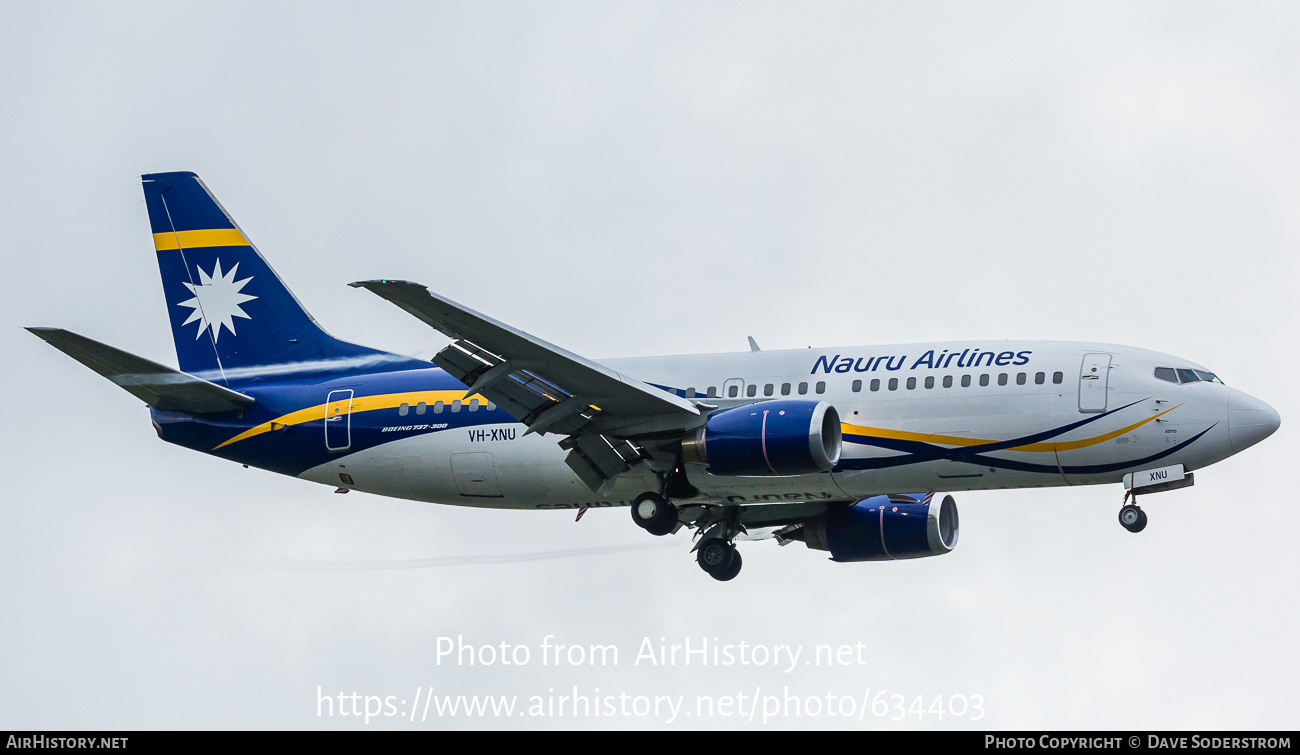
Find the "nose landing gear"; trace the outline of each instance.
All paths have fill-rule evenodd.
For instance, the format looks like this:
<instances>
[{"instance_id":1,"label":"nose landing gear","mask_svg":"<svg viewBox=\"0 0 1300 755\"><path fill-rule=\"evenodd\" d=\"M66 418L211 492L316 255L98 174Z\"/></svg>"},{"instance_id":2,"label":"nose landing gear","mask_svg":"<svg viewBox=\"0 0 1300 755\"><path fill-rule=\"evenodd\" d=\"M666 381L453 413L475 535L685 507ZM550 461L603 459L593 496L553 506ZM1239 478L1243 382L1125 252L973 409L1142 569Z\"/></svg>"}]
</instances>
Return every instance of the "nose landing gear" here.
<instances>
[{"instance_id":1,"label":"nose landing gear","mask_svg":"<svg viewBox=\"0 0 1300 755\"><path fill-rule=\"evenodd\" d=\"M1136 504L1136 495L1132 496L1132 503L1128 503L1131 494L1126 492L1123 506L1118 514L1119 523L1128 531L1134 533L1141 532L1146 526L1148 522L1147 514Z\"/></svg>"}]
</instances>

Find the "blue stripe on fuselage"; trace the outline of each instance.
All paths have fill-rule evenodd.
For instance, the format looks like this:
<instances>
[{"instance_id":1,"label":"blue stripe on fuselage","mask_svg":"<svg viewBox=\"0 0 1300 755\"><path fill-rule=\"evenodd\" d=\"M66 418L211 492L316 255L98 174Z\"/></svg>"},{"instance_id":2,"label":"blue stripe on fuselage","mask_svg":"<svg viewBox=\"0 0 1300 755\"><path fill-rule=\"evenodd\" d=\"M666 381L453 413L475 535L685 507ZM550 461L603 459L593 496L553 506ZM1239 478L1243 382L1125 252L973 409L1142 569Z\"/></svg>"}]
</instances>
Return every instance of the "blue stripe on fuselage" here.
<instances>
[{"instance_id":1,"label":"blue stripe on fuselage","mask_svg":"<svg viewBox=\"0 0 1300 755\"><path fill-rule=\"evenodd\" d=\"M326 446L324 418L284 426L217 449L234 436L292 413L324 404L332 391L352 389L354 400L366 397L421 391L466 391L466 387L438 367L411 370L353 375L310 383L262 384L245 390L257 403L243 411L204 415L150 410L162 440L251 466L295 476L311 468L346 455L417 435L491 424L516 423L515 419L499 408L482 406L471 412L467 406L454 413L448 406L439 414L431 406L420 416L413 407L402 417L397 407L355 412L350 415L350 444L345 451L329 451ZM396 425L425 428L384 433L384 428Z\"/></svg>"}]
</instances>

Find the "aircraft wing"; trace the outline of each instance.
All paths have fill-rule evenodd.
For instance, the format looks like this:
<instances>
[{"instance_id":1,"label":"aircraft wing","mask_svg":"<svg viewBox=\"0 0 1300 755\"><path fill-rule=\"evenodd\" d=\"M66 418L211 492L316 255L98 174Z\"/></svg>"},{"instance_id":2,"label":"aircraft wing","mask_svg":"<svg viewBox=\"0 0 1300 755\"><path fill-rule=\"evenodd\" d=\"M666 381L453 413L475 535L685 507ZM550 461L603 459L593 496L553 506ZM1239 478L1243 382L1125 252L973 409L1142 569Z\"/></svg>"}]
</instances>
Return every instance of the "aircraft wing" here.
<instances>
[{"instance_id":1,"label":"aircraft wing","mask_svg":"<svg viewBox=\"0 0 1300 755\"><path fill-rule=\"evenodd\" d=\"M184 373L69 331L57 328L30 327L26 329L156 409L197 413L215 413L239 410L255 403L253 398L194 376Z\"/></svg>"},{"instance_id":2,"label":"aircraft wing","mask_svg":"<svg viewBox=\"0 0 1300 755\"><path fill-rule=\"evenodd\" d=\"M635 440L699 425L704 417L694 403L596 363L432 293L422 284L396 280L373 280L350 283L354 287L365 288L390 301L454 340L431 361L468 386L467 395L481 393L535 433L553 433L569 436L560 444L571 452L565 461L594 490L640 461L644 453Z\"/></svg>"}]
</instances>

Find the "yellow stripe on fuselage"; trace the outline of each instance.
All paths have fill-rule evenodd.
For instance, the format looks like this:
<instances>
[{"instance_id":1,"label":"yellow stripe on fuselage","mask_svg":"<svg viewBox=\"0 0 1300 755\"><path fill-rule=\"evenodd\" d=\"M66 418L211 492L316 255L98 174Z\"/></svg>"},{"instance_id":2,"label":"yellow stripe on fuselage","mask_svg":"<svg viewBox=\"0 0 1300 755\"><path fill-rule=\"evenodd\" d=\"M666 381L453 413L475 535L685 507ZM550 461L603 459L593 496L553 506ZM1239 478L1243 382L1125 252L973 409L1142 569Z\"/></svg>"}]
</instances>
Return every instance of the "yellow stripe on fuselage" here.
<instances>
[{"instance_id":1,"label":"yellow stripe on fuselage","mask_svg":"<svg viewBox=\"0 0 1300 755\"><path fill-rule=\"evenodd\" d=\"M848 424L842 424L842 432L847 435L858 435L885 439L902 440L942 445L966 447L997 443L1001 441L901 431ZM1054 443L1032 443L1003 450L1041 453L1074 450L1091 446L1119 437L1161 417L1179 407L1180 404L1171 408L1123 428L1099 436L1073 441Z\"/></svg>"},{"instance_id":2,"label":"yellow stripe on fuselage","mask_svg":"<svg viewBox=\"0 0 1300 755\"><path fill-rule=\"evenodd\" d=\"M482 405L487 403L486 398L478 394L466 398L461 390L440 390L436 391L420 391L357 397L351 400L351 413L397 408L404 403L413 406L421 402L431 406L440 401L448 405L457 400L469 401L477 398ZM843 434L953 446L966 447L997 443L1001 441L895 430L842 423ZM1040 453L1074 450L1099 444L1130 432L1179 408L1181 404L1120 429L1095 437L1059 443L1032 443L1003 450ZM216 446L213 450L280 428L325 419L327 404L323 403L282 415L243 432Z\"/></svg>"},{"instance_id":3,"label":"yellow stripe on fuselage","mask_svg":"<svg viewBox=\"0 0 1300 755\"><path fill-rule=\"evenodd\" d=\"M351 400L351 414L362 412L396 408L405 403L413 407L422 401L430 407L440 401L448 405L455 401L463 399L465 404L474 399L478 399L483 406L488 402L479 393L465 398L463 390L442 390L438 391L421 391L356 397ZM327 404L323 403L314 406L288 413L249 429L216 446L213 450L280 428L325 419ZM336 404L345 403L336 400Z\"/></svg>"},{"instance_id":4,"label":"yellow stripe on fuselage","mask_svg":"<svg viewBox=\"0 0 1300 755\"><path fill-rule=\"evenodd\" d=\"M842 423L842 434L847 435L857 435L876 438L909 441L933 444L956 446L973 446L998 442L991 440L893 430Z\"/></svg>"},{"instance_id":5,"label":"yellow stripe on fuselage","mask_svg":"<svg viewBox=\"0 0 1300 755\"><path fill-rule=\"evenodd\" d=\"M249 242L244 237L239 230L231 228L157 233L153 234L156 251L211 247L249 246Z\"/></svg>"},{"instance_id":6,"label":"yellow stripe on fuselage","mask_svg":"<svg viewBox=\"0 0 1300 755\"><path fill-rule=\"evenodd\" d=\"M1018 447L1009 450L1032 452L1055 452L1073 450L1098 444L1116 438L1140 427L1161 417L1182 405L1180 404L1167 410L1115 431L1092 438L1075 441L1059 443L1036 443Z\"/></svg>"}]
</instances>

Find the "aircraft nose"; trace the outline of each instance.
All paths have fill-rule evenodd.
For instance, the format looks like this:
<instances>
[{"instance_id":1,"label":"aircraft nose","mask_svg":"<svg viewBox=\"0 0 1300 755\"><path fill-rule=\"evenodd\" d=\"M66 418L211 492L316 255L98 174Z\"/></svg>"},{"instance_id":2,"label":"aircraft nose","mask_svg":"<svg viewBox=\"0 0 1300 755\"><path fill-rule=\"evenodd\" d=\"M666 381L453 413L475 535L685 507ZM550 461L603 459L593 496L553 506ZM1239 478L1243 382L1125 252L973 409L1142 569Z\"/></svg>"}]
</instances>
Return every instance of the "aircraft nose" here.
<instances>
[{"instance_id":1,"label":"aircraft nose","mask_svg":"<svg viewBox=\"0 0 1300 755\"><path fill-rule=\"evenodd\" d=\"M1229 402L1228 420L1230 443L1236 453L1265 439L1280 427L1280 416L1277 411L1264 402L1240 391L1234 391Z\"/></svg>"}]
</instances>

